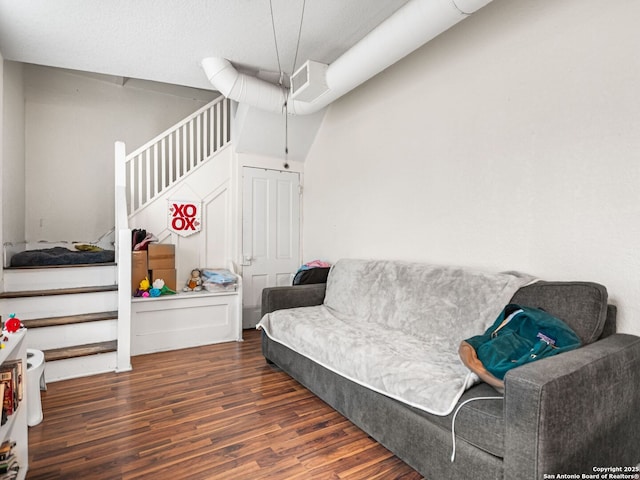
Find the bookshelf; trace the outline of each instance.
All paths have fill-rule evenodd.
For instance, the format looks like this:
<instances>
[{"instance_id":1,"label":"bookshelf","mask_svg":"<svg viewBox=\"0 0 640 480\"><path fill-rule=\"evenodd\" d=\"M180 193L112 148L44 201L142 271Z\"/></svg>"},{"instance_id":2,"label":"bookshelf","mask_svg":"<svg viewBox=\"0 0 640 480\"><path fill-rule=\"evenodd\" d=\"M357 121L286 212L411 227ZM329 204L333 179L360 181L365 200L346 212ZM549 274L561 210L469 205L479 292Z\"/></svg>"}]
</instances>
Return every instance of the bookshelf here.
<instances>
[{"instance_id":1,"label":"bookshelf","mask_svg":"<svg viewBox=\"0 0 640 480\"><path fill-rule=\"evenodd\" d=\"M5 424L0 427L0 446L6 441L14 441L16 444L13 450L20 466L20 469L16 478L20 480L25 480L28 467L28 438L27 415L27 406L26 397L27 393L26 382L27 367L26 360L26 347L24 340L26 333L26 329L22 329L15 333L10 333L2 332L2 339L7 338L7 341L3 341L4 348L0 349L0 365L4 365L9 362L16 360L22 362L22 399L19 403L15 412L8 416ZM0 478L3 478L1 473Z\"/></svg>"}]
</instances>

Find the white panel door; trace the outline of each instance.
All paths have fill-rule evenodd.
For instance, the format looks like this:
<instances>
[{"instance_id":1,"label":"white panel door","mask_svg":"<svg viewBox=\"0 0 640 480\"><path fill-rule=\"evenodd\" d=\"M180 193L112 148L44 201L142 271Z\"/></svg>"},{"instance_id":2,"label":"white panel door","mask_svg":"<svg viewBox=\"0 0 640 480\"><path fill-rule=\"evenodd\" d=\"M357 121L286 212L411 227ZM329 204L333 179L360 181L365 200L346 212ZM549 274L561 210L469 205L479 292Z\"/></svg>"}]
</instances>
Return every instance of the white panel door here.
<instances>
[{"instance_id":1,"label":"white panel door","mask_svg":"<svg viewBox=\"0 0 640 480\"><path fill-rule=\"evenodd\" d=\"M254 328L260 317L262 290L266 287L291 285L292 279L300 264L300 194L298 173L243 167L243 245L242 259L243 269L243 328Z\"/></svg>"}]
</instances>

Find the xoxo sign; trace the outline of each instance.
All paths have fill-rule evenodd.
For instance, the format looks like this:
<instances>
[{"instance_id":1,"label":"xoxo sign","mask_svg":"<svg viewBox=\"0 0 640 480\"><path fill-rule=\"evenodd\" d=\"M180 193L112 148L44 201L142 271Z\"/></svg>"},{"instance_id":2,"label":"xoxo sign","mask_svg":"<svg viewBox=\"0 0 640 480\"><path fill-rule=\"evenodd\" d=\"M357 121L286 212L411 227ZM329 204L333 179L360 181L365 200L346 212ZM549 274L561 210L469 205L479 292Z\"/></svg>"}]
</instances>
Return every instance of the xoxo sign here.
<instances>
[{"instance_id":1,"label":"xoxo sign","mask_svg":"<svg viewBox=\"0 0 640 480\"><path fill-rule=\"evenodd\" d=\"M173 232L185 237L198 232L201 230L201 207L199 203L174 201L168 201L168 228Z\"/></svg>"}]
</instances>

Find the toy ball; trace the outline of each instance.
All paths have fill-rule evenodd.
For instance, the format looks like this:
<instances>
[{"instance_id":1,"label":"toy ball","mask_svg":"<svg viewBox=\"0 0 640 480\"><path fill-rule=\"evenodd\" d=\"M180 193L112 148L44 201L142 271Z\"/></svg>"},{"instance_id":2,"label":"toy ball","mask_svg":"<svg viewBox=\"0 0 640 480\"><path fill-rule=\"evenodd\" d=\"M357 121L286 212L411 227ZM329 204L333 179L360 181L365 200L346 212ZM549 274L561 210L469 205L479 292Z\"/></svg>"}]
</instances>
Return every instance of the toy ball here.
<instances>
[{"instance_id":1,"label":"toy ball","mask_svg":"<svg viewBox=\"0 0 640 480\"><path fill-rule=\"evenodd\" d=\"M141 296L146 298L147 297L151 296L149 295L151 294L147 291L144 291Z\"/></svg>"}]
</instances>

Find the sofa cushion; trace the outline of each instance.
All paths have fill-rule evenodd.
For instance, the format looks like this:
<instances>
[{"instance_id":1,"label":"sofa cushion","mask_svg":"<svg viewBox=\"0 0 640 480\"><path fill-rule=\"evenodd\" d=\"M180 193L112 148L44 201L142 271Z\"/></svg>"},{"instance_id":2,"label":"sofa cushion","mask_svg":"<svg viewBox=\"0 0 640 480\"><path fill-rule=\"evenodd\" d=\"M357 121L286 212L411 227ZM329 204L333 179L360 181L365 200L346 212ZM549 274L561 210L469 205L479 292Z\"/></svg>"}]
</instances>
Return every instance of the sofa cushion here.
<instances>
[{"instance_id":1,"label":"sofa cushion","mask_svg":"<svg viewBox=\"0 0 640 480\"><path fill-rule=\"evenodd\" d=\"M503 399L478 399L465 404L459 411L455 420L455 433L457 441L465 441L497 457L504 458L504 432ZM473 398L485 397L489 398L498 396L497 392L486 383L481 383L466 391L460 399L456 408L452 413L446 416L439 416L421 412L420 415L426 417L432 422L447 430L451 431L453 417L459 405Z\"/></svg>"},{"instance_id":2,"label":"sofa cushion","mask_svg":"<svg viewBox=\"0 0 640 480\"><path fill-rule=\"evenodd\" d=\"M292 349L326 368L368 388L423 410L439 415L447 415L454 407L458 399L469 385L469 372L459 360L456 348L443 349L441 345L453 343L442 336L435 336L426 341L398 330L390 332L388 328L356 317L345 319L338 318L325 305L281 310L265 315L258 325L273 340Z\"/></svg>"},{"instance_id":3,"label":"sofa cushion","mask_svg":"<svg viewBox=\"0 0 640 480\"><path fill-rule=\"evenodd\" d=\"M339 318L358 318L391 330L400 331L430 342L434 335L456 333L452 336L453 344L446 346L456 352L460 341L471 334L480 333L490 326L517 289L531 281L532 277L523 274L486 272L467 268L396 261L349 259L340 259L332 268L328 278L324 304Z\"/></svg>"},{"instance_id":4,"label":"sofa cushion","mask_svg":"<svg viewBox=\"0 0 640 480\"><path fill-rule=\"evenodd\" d=\"M607 316L607 303L608 297L606 288L599 284L587 282L553 282L539 281L533 284L522 287L512 297L511 303L542 309L564 321L575 331L584 345L591 343L599 338L603 330Z\"/></svg>"}]
</instances>

